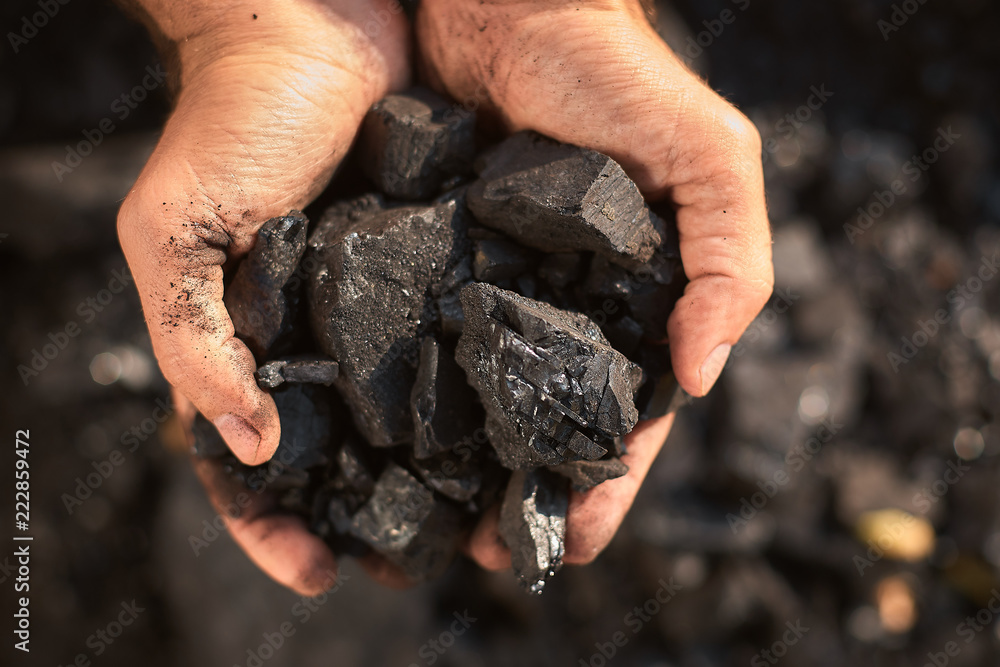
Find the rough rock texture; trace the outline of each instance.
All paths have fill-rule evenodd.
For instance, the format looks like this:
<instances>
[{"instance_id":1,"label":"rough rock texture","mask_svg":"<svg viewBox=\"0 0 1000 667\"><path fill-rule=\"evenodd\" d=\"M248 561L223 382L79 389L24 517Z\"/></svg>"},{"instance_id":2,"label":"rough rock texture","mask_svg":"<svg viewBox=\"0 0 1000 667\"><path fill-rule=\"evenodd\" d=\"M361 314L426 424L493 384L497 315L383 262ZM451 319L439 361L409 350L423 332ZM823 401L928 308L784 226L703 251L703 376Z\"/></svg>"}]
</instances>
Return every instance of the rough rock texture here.
<instances>
[{"instance_id":1,"label":"rough rock texture","mask_svg":"<svg viewBox=\"0 0 1000 667\"><path fill-rule=\"evenodd\" d=\"M487 413L486 431L504 466L515 470L544 465L555 465L578 457L594 460L606 455L614 438L629 433L639 417L632 400L641 378L641 370L612 348L596 325L584 315L562 311L546 303L534 301L489 284L475 283L461 291L466 323L455 357L465 371L470 384L478 391Z\"/></svg>"},{"instance_id":2,"label":"rough rock texture","mask_svg":"<svg viewBox=\"0 0 1000 667\"><path fill-rule=\"evenodd\" d=\"M508 484L501 509L499 528L500 535L510 549L513 570L522 586L532 593L541 594L546 582L562 565L568 503L568 481L543 469L536 469L531 471L519 470L514 472Z\"/></svg>"},{"instance_id":3,"label":"rough rock texture","mask_svg":"<svg viewBox=\"0 0 1000 667\"><path fill-rule=\"evenodd\" d=\"M258 384L261 388L273 389L286 382L293 383L322 384L329 387L339 374L339 365L334 361L320 357L308 357L304 356L270 361L261 366L255 373Z\"/></svg>"},{"instance_id":4,"label":"rough rock texture","mask_svg":"<svg viewBox=\"0 0 1000 667\"><path fill-rule=\"evenodd\" d=\"M458 535L458 514L455 507L435 498L433 492L400 466L390 463L375 485L374 492L370 499L352 518L350 533L400 567L413 579L420 581L440 576L454 558Z\"/></svg>"},{"instance_id":5,"label":"rough rock texture","mask_svg":"<svg viewBox=\"0 0 1000 667\"><path fill-rule=\"evenodd\" d=\"M294 296L286 292L286 286L297 269L305 251L308 220L301 212L293 211L288 215L268 220L259 231L254 246L240 265L225 292L224 300L235 328L236 335L244 341L258 360L266 358L281 334L288 332L293 317L289 307L294 307Z\"/></svg>"},{"instance_id":6,"label":"rough rock texture","mask_svg":"<svg viewBox=\"0 0 1000 667\"><path fill-rule=\"evenodd\" d=\"M362 126L359 142L359 151L363 170L382 192L394 198L412 200L433 197L447 178L469 171L474 153L475 115L424 88L417 87L402 93L388 96L373 106L366 116Z\"/></svg>"},{"instance_id":7,"label":"rough rock texture","mask_svg":"<svg viewBox=\"0 0 1000 667\"><path fill-rule=\"evenodd\" d=\"M467 203L480 223L504 232L522 244L548 252L593 251L627 266L649 261L663 239L663 223L648 207L638 189L614 160L597 152L559 143L532 132L522 132L512 136L479 158L476 165L480 178L469 187Z\"/></svg>"},{"instance_id":8,"label":"rough rock texture","mask_svg":"<svg viewBox=\"0 0 1000 667\"><path fill-rule=\"evenodd\" d=\"M410 397L421 340L437 316L431 302L433 288L468 254L464 217L454 200L431 206L412 206L384 209L372 198L332 210L322 219L309 241L310 249L320 268L312 274L310 285L312 327L322 350L340 364L335 384L350 407L357 427L372 445L382 447L413 441L413 422L410 412Z\"/></svg>"}]
</instances>

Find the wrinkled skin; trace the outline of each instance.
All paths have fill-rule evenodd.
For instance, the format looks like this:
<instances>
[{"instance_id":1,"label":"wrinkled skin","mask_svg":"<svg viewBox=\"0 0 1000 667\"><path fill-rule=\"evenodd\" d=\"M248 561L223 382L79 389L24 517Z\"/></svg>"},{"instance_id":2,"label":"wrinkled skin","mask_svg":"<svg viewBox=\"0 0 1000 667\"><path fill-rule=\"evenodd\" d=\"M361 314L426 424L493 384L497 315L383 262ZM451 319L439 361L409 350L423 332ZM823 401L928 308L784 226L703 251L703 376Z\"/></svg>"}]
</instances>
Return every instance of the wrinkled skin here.
<instances>
[{"instance_id":1,"label":"wrinkled skin","mask_svg":"<svg viewBox=\"0 0 1000 667\"><path fill-rule=\"evenodd\" d=\"M175 389L217 425L233 453L249 465L266 461L278 446L279 428L274 402L253 383L253 355L236 337L222 302L223 266L247 253L262 222L305 205L322 190L350 145L367 108L385 94L407 87L415 67L435 87L508 132L527 128L613 156L650 199L668 199L677 210L682 258L690 282L665 331L679 383L691 394L701 397L711 388L725 364L731 347L770 297L773 279L758 133L749 121L688 71L649 26L639 6L629 0L422 1L413 26L390 0L208 1L139 0L152 30L177 55L179 94L159 144L119 211L119 236L137 284L160 367ZM333 556L299 519L274 513L266 496L229 524L232 536L267 574L300 593L313 594L332 584ZM671 427L672 415L640 424L628 438L630 474L570 499L566 562L589 563L611 540ZM496 533L497 510L489 512L467 541L467 552L486 569L509 568L510 557ZM209 463L196 464L214 502L222 505L233 492ZM366 563L370 573L391 586L405 583L392 567L375 559Z\"/></svg>"}]
</instances>

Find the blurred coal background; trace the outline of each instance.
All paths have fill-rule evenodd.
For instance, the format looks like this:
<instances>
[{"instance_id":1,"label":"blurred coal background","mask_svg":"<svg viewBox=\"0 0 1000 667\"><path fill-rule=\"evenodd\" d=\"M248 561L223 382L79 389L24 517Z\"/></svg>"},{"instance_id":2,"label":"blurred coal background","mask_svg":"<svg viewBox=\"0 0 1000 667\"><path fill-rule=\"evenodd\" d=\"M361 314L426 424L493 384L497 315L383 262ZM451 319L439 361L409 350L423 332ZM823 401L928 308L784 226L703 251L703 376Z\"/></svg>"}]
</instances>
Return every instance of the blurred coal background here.
<instances>
[{"instance_id":1,"label":"blurred coal background","mask_svg":"<svg viewBox=\"0 0 1000 667\"><path fill-rule=\"evenodd\" d=\"M762 134L777 276L775 297L744 337L715 392L683 411L623 530L593 566L564 569L539 599L526 597L507 573L490 575L463 562L439 582L401 593L377 588L349 561L337 592L308 604L266 579L212 523L215 518L187 464L132 287L115 236L115 210L151 149L168 109L165 90L151 75L159 62L143 31L106 2L67 2L34 33L27 28L40 4L14 1L0 7L0 186L1 420L5 441L0 466L12 471L14 432L30 428L32 487L31 656L15 654L7 627L14 605L4 602L2 664L70 665L82 655L94 665L451 665L463 667L557 665L688 667L735 665L996 665L1000 657L1000 511L997 480L1000 457L1000 184L999 7L988 0L908 1L680 0L660 10L660 31L708 82L752 117ZM13 598L12 546L0 550L0 589ZM77 165L66 148L94 144ZM21 374L38 352L37 375ZM680 587L667 603L664 583Z\"/></svg>"}]
</instances>

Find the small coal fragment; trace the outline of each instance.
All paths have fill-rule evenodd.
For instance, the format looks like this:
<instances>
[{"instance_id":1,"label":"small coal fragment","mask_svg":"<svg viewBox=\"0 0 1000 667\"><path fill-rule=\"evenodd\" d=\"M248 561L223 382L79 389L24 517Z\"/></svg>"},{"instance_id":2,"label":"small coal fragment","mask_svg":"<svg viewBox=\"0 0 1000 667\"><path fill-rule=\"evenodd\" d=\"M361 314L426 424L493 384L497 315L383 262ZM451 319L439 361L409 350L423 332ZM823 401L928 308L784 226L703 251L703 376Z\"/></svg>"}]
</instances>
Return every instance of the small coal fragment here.
<instances>
[{"instance_id":1,"label":"small coal fragment","mask_svg":"<svg viewBox=\"0 0 1000 667\"><path fill-rule=\"evenodd\" d=\"M628 466L618 458L611 458L594 461L582 460L572 461L549 467L550 470L566 477L570 480L575 491L584 492L606 481L624 476L629 470Z\"/></svg>"},{"instance_id":2,"label":"small coal fragment","mask_svg":"<svg viewBox=\"0 0 1000 667\"><path fill-rule=\"evenodd\" d=\"M288 215L268 220L260 229L253 247L239 267L224 296L225 303L235 328L236 335L243 340L258 359L264 359L282 334L287 333L291 326L292 315L286 286L297 269L305 251L308 220L301 212L293 211Z\"/></svg>"},{"instance_id":3,"label":"small coal fragment","mask_svg":"<svg viewBox=\"0 0 1000 667\"><path fill-rule=\"evenodd\" d=\"M475 251L473 265L473 272L476 279L481 281L492 282L514 278L519 276L529 269L532 259L527 250L520 246L511 242L503 240L479 240L475 242Z\"/></svg>"},{"instance_id":4,"label":"small coal fragment","mask_svg":"<svg viewBox=\"0 0 1000 667\"><path fill-rule=\"evenodd\" d=\"M543 590L546 582L562 565L568 503L568 481L543 469L530 470L519 470L514 472L508 484L501 510L499 525L499 533L510 550L513 570L522 586L531 593L540 594Z\"/></svg>"},{"instance_id":5,"label":"small coal fragment","mask_svg":"<svg viewBox=\"0 0 1000 667\"><path fill-rule=\"evenodd\" d=\"M352 518L350 533L403 569L410 578L421 581L440 576L452 561L456 553L459 531L458 510L447 502L435 498L433 492L400 466L390 463L377 482L372 497Z\"/></svg>"},{"instance_id":6,"label":"small coal fragment","mask_svg":"<svg viewBox=\"0 0 1000 667\"><path fill-rule=\"evenodd\" d=\"M361 131L358 148L363 170L382 192L394 198L412 200L433 197L449 177L468 172L474 153L475 114L451 104L430 90L418 87L403 93L387 96L373 106L366 116Z\"/></svg>"},{"instance_id":7,"label":"small coal fragment","mask_svg":"<svg viewBox=\"0 0 1000 667\"><path fill-rule=\"evenodd\" d=\"M194 437L193 453L200 458L220 458L226 456L230 451L224 440L214 425L200 413L197 413L192 425L192 433Z\"/></svg>"},{"instance_id":8,"label":"small coal fragment","mask_svg":"<svg viewBox=\"0 0 1000 667\"><path fill-rule=\"evenodd\" d=\"M295 383L331 385L338 375L339 367L335 361L319 357L302 357L280 359L267 362L258 369L255 375L258 385L263 389L273 389L285 382Z\"/></svg>"},{"instance_id":9,"label":"small coal fragment","mask_svg":"<svg viewBox=\"0 0 1000 667\"><path fill-rule=\"evenodd\" d=\"M510 137L480 158L476 165L480 178L469 187L468 204L479 223L500 230L527 246L550 252L591 250L627 267L649 261L663 238L663 222L649 209L637 187L614 160L597 152L556 142L532 132L520 132Z\"/></svg>"},{"instance_id":10,"label":"small coal fragment","mask_svg":"<svg viewBox=\"0 0 1000 667\"><path fill-rule=\"evenodd\" d=\"M255 376L258 386L263 389L273 389L285 382L284 376L282 371L288 362L278 360L270 361L259 367L255 373Z\"/></svg>"},{"instance_id":11,"label":"small coal fragment","mask_svg":"<svg viewBox=\"0 0 1000 667\"><path fill-rule=\"evenodd\" d=\"M438 318L431 288L453 273L470 251L465 233L466 221L454 200L431 206L413 206L385 209L373 197L328 211L309 240L311 252L320 267L311 275L310 294L312 326L322 350L339 363L339 374L334 383L349 406L357 427L373 446L382 447L414 441L414 430L409 401L422 339Z\"/></svg>"},{"instance_id":12,"label":"small coal fragment","mask_svg":"<svg viewBox=\"0 0 1000 667\"><path fill-rule=\"evenodd\" d=\"M289 361L283 370L283 375L286 382L295 383L321 384L329 386L335 381L339 373L339 365L334 361L327 359L303 359L299 360Z\"/></svg>"},{"instance_id":13,"label":"small coal fragment","mask_svg":"<svg viewBox=\"0 0 1000 667\"><path fill-rule=\"evenodd\" d=\"M482 424L482 412L475 403L462 369L457 364L452 353L444 348L432 337L426 337L421 345L419 365L410 398L414 430L414 455L419 459L424 459L452 449L455 445L474 432L478 424Z\"/></svg>"},{"instance_id":14,"label":"small coal fragment","mask_svg":"<svg viewBox=\"0 0 1000 667\"><path fill-rule=\"evenodd\" d=\"M468 456L464 457L451 452L446 452L427 459L412 458L411 464L427 485L434 490L458 502L466 502L472 499L482 486L483 472L477 461Z\"/></svg>"},{"instance_id":15,"label":"small coal fragment","mask_svg":"<svg viewBox=\"0 0 1000 667\"><path fill-rule=\"evenodd\" d=\"M561 310L485 283L472 283L461 292L466 324L455 357L466 373L469 382L478 392L487 413L486 432L503 465L514 470L561 463L568 457L600 458L612 447L613 438L629 433L639 417L632 400L641 379L641 370L610 346L597 326L584 315Z\"/></svg>"}]
</instances>

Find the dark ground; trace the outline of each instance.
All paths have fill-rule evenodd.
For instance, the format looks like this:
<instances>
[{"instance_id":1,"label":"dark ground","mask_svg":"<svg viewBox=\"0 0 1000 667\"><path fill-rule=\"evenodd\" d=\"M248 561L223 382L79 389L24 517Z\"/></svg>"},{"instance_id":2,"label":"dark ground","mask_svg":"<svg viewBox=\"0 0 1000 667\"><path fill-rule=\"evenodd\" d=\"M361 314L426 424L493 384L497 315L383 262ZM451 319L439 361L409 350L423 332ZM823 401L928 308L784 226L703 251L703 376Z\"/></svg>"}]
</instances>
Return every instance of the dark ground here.
<instances>
[{"instance_id":1,"label":"dark ground","mask_svg":"<svg viewBox=\"0 0 1000 667\"><path fill-rule=\"evenodd\" d=\"M142 31L105 3L70 2L15 54L6 37L0 48L0 234L3 333L0 420L8 443L17 429L31 429L32 653L28 661L10 649L12 602L4 602L2 664L69 665L80 653L99 665L258 665L344 665L510 666L603 664L619 631L613 664L655 667L771 664L778 654L785 665L996 665L1000 659L1000 624L989 606L1000 573L1000 281L981 267L1000 253L1000 124L998 6L986 0L930 0L885 41L876 22L892 15L892 2L682 1L665 30L681 52L728 6L736 14L693 65L756 122L765 139L768 195L774 229L777 296L750 329L714 394L684 411L615 543L590 567L564 569L540 599L524 596L508 574L488 575L461 563L441 582L403 593L378 589L349 561L342 587L306 619L300 601L259 574L224 534L195 555L187 540L214 517L177 446L176 425L169 419L150 437L166 387L155 366L134 289L101 293L124 264L113 233L116 207L146 157L167 110L159 89L122 120L113 101L137 85L156 58ZM116 128L76 169L58 179L51 166L107 116ZM81 328L38 376L23 382L16 371L71 323ZM63 501L95 467L114 470L71 514ZM144 610L110 645L93 636L133 601ZM949 130L957 136L924 172L905 164ZM0 8L5 36L39 8L19 1ZM2 538L0 588L12 589L10 540ZM478 620L450 646L452 614L466 612ZM660 582L671 578L683 587L665 606L653 602ZM264 643L286 620L296 632L274 653ZM898 179L903 191L879 214L879 198ZM807 107L813 86L833 94L816 109ZM889 507L911 513L911 519L869 514ZM14 469L13 444L4 447L0 467ZM5 535L11 511L4 481ZM450 645L440 658L429 641ZM943 308L943 325L927 324ZM802 638L785 631L800 622ZM651 616L631 612L648 603Z\"/></svg>"}]
</instances>

